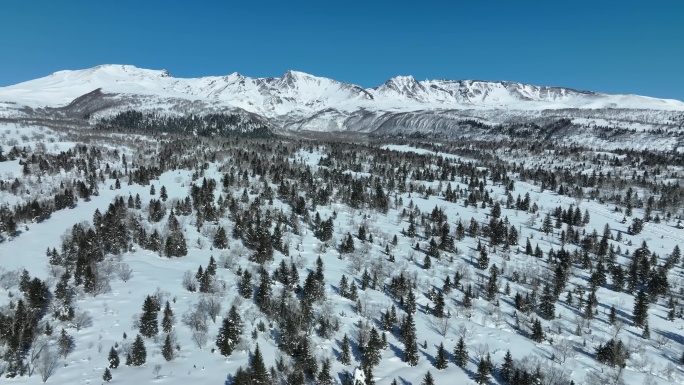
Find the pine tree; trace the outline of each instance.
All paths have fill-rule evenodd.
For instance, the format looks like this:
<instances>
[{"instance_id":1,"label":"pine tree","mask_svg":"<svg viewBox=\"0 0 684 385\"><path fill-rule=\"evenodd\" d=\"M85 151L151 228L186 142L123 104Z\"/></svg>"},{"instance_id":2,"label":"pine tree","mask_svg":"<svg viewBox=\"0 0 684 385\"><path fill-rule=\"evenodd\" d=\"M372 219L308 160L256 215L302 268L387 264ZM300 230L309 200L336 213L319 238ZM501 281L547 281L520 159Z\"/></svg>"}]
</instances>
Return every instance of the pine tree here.
<instances>
[{"instance_id":1,"label":"pine tree","mask_svg":"<svg viewBox=\"0 0 684 385\"><path fill-rule=\"evenodd\" d=\"M244 269L241 279L239 288L239 292L242 297L249 299L252 297L253 291L252 284L251 280L252 276L250 272Z\"/></svg>"},{"instance_id":2,"label":"pine tree","mask_svg":"<svg viewBox=\"0 0 684 385\"><path fill-rule=\"evenodd\" d=\"M105 368L105 370L103 374L102 379L106 382L108 382L112 380L112 375L109 369L110 368Z\"/></svg>"},{"instance_id":3,"label":"pine tree","mask_svg":"<svg viewBox=\"0 0 684 385\"><path fill-rule=\"evenodd\" d=\"M437 354L435 362L435 367L439 370L447 369L448 363L447 353L443 345L443 343L440 343Z\"/></svg>"},{"instance_id":4,"label":"pine tree","mask_svg":"<svg viewBox=\"0 0 684 385\"><path fill-rule=\"evenodd\" d=\"M506 354L504 357L504 361L501 367L499 372L500 376L504 383L511 383L513 375L514 369L514 365L512 357L510 350L507 350Z\"/></svg>"},{"instance_id":5,"label":"pine tree","mask_svg":"<svg viewBox=\"0 0 684 385\"><path fill-rule=\"evenodd\" d=\"M72 352L75 347L74 339L66 332L64 328L62 328L60 336L58 339L58 350L60 355L65 359L69 353Z\"/></svg>"},{"instance_id":6,"label":"pine tree","mask_svg":"<svg viewBox=\"0 0 684 385\"><path fill-rule=\"evenodd\" d=\"M544 319L549 320L553 319L555 316L555 299L552 293L548 284L544 286L541 298L540 299L540 307L539 305L540 314Z\"/></svg>"},{"instance_id":7,"label":"pine tree","mask_svg":"<svg viewBox=\"0 0 684 385\"><path fill-rule=\"evenodd\" d=\"M531 339L537 343L541 342L544 338L544 333L542 327L541 322L538 318L533 321L533 325Z\"/></svg>"},{"instance_id":8,"label":"pine tree","mask_svg":"<svg viewBox=\"0 0 684 385\"><path fill-rule=\"evenodd\" d=\"M487 290L486 297L488 301L493 301L496 297L498 290L498 269L496 265L497 264L493 264L490 269L490 275L487 286Z\"/></svg>"},{"instance_id":9,"label":"pine tree","mask_svg":"<svg viewBox=\"0 0 684 385\"><path fill-rule=\"evenodd\" d=\"M260 282L257 294L255 298L255 302L261 311L267 314L269 313L272 293L271 286L271 280L268 272L264 268L260 275Z\"/></svg>"},{"instance_id":10,"label":"pine tree","mask_svg":"<svg viewBox=\"0 0 684 385\"><path fill-rule=\"evenodd\" d=\"M145 364L147 355L145 345L142 337L139 333L132 345L130 355L130 365L135 366L141 366Z\"/></svg>"},{"instance_id":11,"label":"pine tree","mask_svg":"<svg viewBox=\"0 0 684 385\"><path fill-rule=\"evenodd\" d=\"M650 330L647 318L644 322L643 329L641 337L644 339L650 339Z\"/></svg>"},{"instance_id":12,"label":"pine tree","mask_svg":"<svg viewBox=\"0 0 684 385\"><path fill-rule=\"evenodd\" d=\"M162 355L165 359L167 361L172 361L174 358L174 352L172 342L170 336L170 334L167 334L165 340L164 344L162 348Z\"/></svg>"},{"instance_id":13,"label":"pine tree","mask_svg":"<svg viewBox=\"0 0 684 385\"><path fill-rule=\"evenodd\" d=\"M321 369L317 377L317 385L331 385L336 384L330 373L331 365L330 359L325 358L322 363Z\"/></svg>"},{"instance_id":14,"label":"pine tree","mask_svg":"<svg viewBox=\"0 0 684 385\"><path fill-rule=\"evenodd\" d=\"M416 339L416 330L415 325L412 314L408 313L404 321L405 325L401 328L404 330L404 352L404 361L410 366L417 366L419 357L418 354L418 347Z\"/></svg>"},{"instance_id":15,"label":"pine tree","mask_svg":"<svg viewBox=\"0 0 684 385\"><path fill-rule=\"evenodd\" d=\"M350 345L349 340L346 333L345 333L342 340L341 345L340 362L344 365L350 365L351 361Z\"/></svg>"},{"instance_id":16,"label":"pine tree","mask_svg":"<svg viewBox=\"0 0 684 385\"><path fill-rule=\"evenodd\" d=\"M547 236L553 229L553 225L550 214L548 213L547 213L543 222L542 229L542 230Z\"/></svg>"},{"instance_id":17,"label":"pine tree","mask_svg":"<svg viewBox=\"0 0 684 385\"><path fill-rule=\"evenodd\" d=\"M380 350L382 349L383 345L376 328L373 327L369 334L369 339L367 344L363 347L362 354L362 362L363 366L369 366L373 367L379 365L381 358Z\"/></svg>"},{"instance_id":18,"label":"pine tree","mask_svg":"<svg viewBox=\"0 0 684 385\"><path fill-rule=\"evenodd\" d=\"M170 305L168 301L166 301L165 307L163 313L162 326L162 330L166 333L170 333L173 327L174 317L173 312L170 307Z\"/></svg>"},{"instance_id":19,"label":"pine tree","mask_svg":"<svg viewBox=\"0 0 684 385\"><path fill-rule=\"evenodd\" d=\"M425 375L421 383L421 385L433 385L435 384L434 379L431 373L428 371Z\"/></svg>"},{"instance_id":20,"label":"pine tree","mask_svg":"<svg viewBox=\"0 0 684 385\"><path fill-rule=\"evenodd\" d=\"M429 255L427 254L426 254L423 261L423 268L426 269L426 270L431 268L431 260Z\"/></svg>"},{"instance_id":21,"label":"pine tree","mask_svg":"<svg viewBox=\"0 0 684 385\"><path fill-rule=\"evenodd\" d=\"M416 309L416 299L412 288L409 288L409 292L408 292L406 301L405 302L405 309L407 313L411 314L415 313Z\"/></svg>"},{"instance_id":22,"label":"pine tree","mask_svg":"<svg viewBox=\"0 0 684 385\"><path fill-rule=\"evenodd\" d=\"M454 359L454 363L461 368L465 368L468 360L468 354L466 345L462 336L460 338L455 348L453 353Z\"/></svg>"},{"instance_id":23,"label":"pine tree","mask_svg":"<svg viewBox=\"0 0 684 385\"><path fill-rule=\"evenodd\" d=\"M252 380L251 384L258 385L268 385L270 382L270 376L268 371L263 361L263 358L257 343L255 350L250 359L250 376Z\"/></svg>"},{"instance_id":24,"label":"pine tree","mask_svg":"<svg viewBox=\"0 0 684 385\"><path fill-rule=\"evenodd\" d=\"M219 350L219 353L225 356L229 356L233 351L240 339L242 332L242 320L234 304L229 311L228 316L223 319L222 327L220 329L217 337L216 344Z\"/></svg>"},{"instance_id":25,"label":"pine tree","mask_svg":"<svg viewBox=\"0 0 684 385\"><path fill-rule=\"evenodd\" d=\"M475 378L476 383L481 384L487 384L488 380L489 380L490 374L489 365L484 358L481 358L478 364L478 368L476 373Z\"/></svg>"},{"instance_id":26,"label":"pine tree","mask_svg":"<svg viewBox=\"0 0 684 385\"><path fill-rule=\"evenodd\" d=\"M435 305L433 311L433 315L438 318L441 318L445 316L445 301L444 296L441 291L437 293L437 297L435 301Z\"/></svg>"},{"instance_id":27,"label":"pine tree","mask_svg":"<svg viewBox=\"0 0 684 385\"><path fill-rule=\"evenodd\" d=\"M226 232L224 228L220 226L217 231L215 235L213 243L213 247L219 249L224 249L228 246L228 241Z\"/></svg>"},{"instance_id":28,"label":"pine tree","mask_svg":"<svg viewBox=\"0 0 684 385\"><path fill-rule=\"evenodd\" d=\"M635 302L633 313L633 319L635 326L639 327L643 327L647 319L649 305L648 300L647 294L642 290L640 290L637 295Z\"/></svg>"},{"instance_id":29,"label":"pine tree","mask_svg":"<svg viewBox=\"0 0 684 385\"><path fill-rule=\"evenodd\" d=\"M108 359L109 363L108 367L114 369L118 368L120 361L118 353L113 346L112 346L109 352Z\"/></svg>"},{"instance_id":30,"label":"pine tree","mask_svg":"<svg viewBox=\"0 0 684 385\"><path fill-rule=\"evenodd\" d=\"M145 337L150 338L154 336L158 333L157 306L155 302L152 297L148 295L145 300L142 308L143 312L140 318L140 333Z\"/></svg>"},{"instance_id":31,"label":"pine tree","mask_svg":"<svg viewBox=\"0 0 684 385\"><path fill-rule=\"evenodd\" d=\"M489 265L489 257L487 252L486 247L483 246L480 250L480 252L478 262L478 268L482 270L484 270L488 269Z\"/></svg>"}]
</instances>

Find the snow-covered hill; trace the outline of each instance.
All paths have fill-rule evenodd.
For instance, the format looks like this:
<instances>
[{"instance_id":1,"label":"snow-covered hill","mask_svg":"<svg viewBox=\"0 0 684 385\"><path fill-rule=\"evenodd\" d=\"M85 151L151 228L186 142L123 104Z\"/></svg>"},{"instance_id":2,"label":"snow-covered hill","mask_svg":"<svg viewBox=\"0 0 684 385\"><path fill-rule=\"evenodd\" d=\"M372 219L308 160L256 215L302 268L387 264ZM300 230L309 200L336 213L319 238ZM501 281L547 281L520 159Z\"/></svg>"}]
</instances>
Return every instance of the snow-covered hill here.
<instances>
[{"instance_id":1,"label":"snow-covered hill","mask_svg":"<svg viewBox=\"0 0 684 385\"><path fill-rule=\"evenodd\" d=\"M616 95L554 87L538 86L512 82L495 82L471 80L430 80L418 81L411 76L398 76L375 88L368 88L290 70L278 78L251 78L235 73L226 76L193 78L174 78L166 70L147 70L128 65L103 65L89 69L57 72L46 77L0 88L0 117L30 113L45 107L62 109L78 98L88 116L106 115L133 108L180 113L200 113L243 110L267 119L276 126L289 130L374 132L380 129L389 130L404 129L427 133L439 130L459 130L459 122L465 119L475 119L491 124L536 120L540 117L594 119L601 119L620 110L621 123L661 124L663 115L668 119L684 116L684 102L633 95ZM404 126L396 127L393 122L402 119Z\"/></svg>"}]
</instances>

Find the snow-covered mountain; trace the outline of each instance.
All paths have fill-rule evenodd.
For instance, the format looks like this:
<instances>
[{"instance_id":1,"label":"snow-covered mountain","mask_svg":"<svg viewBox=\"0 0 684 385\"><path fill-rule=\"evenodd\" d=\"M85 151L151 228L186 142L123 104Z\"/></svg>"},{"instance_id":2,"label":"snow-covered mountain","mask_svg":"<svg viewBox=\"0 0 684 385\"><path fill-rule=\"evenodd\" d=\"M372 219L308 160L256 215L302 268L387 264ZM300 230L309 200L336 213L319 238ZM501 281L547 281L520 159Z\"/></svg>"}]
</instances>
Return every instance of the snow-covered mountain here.
<instances>
[{"instance_id":1,"label":"snow-covered mountain","mask_svg":"<svg viewBox=\"0 0 684 385\"><path fill-rule=\"evenodd\" d=\"M85 70L60 71L45 77L6 87L0 88L0 117L60 110L64 114L75 113L93 118L110 115L126 109L151 110L172 114L241 111L260 116L275 126L287 130L375 132L379 133L457 131L464 120L473 120L492 125L515 122L542 122L560 118L577 119L588 122L604 121L617 127L632 128L633 123L656 126L667 121L679 122L684 110L684 102L633 95L618 95L509 82L434 80L418 81L411 76L398 76L375 88L368 88L290 70L278 78L251 78L235 73L226 76L194 78L174 78L166 70L147 70L128 65L103 65Z\"/></svg>"}]
</instances>

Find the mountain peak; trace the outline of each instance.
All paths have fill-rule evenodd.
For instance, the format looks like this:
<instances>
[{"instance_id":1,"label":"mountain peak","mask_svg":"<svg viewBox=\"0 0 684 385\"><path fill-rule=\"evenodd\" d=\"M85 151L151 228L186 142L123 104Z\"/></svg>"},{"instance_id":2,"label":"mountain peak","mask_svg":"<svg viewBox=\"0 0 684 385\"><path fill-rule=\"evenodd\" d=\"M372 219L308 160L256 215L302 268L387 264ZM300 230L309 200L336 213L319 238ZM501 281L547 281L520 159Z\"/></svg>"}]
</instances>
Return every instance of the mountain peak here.
<instances>
[{"instance_id":1,"label":"mountain peak","mask_svg":"<svg viewBox=\"0 0 684 385\"><path fill-rule=\"evenodd\" d=\"M34 107L66 105L75 99L101 87L103 93L136 95L191 100L203 100L209 103L223 103L224 107L237 107L266 116L284 116L290 114L305 116L330 109L348 111L371 110L412 111L442 109L452 110L473 109L494 109L531 110L576 108L585 109L616 108L684 111L684 102L628 95L611 95L558 87L549 87L503 81L459 80L430 80L418 81L411 75L395 76L378 87L366 89L359 86L294 70L288 70L279 78L256 78L246 77L236 72L229 75L198 78L173 78L168 71L144 69L132 65L106 64L88 69L56 72L49 76L6 87L0 87L0 99Z\"/></svg>"}]
</instances>

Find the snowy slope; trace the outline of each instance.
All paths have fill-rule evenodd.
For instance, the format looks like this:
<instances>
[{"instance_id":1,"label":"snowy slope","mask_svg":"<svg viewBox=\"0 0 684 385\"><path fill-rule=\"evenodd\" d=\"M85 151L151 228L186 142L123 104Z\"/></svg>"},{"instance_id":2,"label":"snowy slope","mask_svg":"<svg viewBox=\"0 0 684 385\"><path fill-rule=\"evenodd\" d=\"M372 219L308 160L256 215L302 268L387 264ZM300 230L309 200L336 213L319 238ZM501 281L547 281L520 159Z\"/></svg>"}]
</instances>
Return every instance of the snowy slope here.
<instances>
[{"instance_id":1,"label":"snowy slope","mask_svg":"<svg viewBox=\"0 0 684 385\"><path fill-rule=\"evenodd\" d=\"M261 116L277 127L293 131L319 131L394 132L401 131L431 133L438 131L459 132L462 119L474 119L491 124L537 120L544 117L595 119L618 114L623 125L635 122L656 125L664 121L680 119L684 108L684 102L633 95L614 95L556 87L538 86L512 82L497 82L470 80L428 80L418 81L411 76L394 77L378 87L365 89L360 86L289 70L279 78L251 78L235 73L229 75L197 78L174 78L166 70L147 70L128 65L103 65L85 70L60 71L45 77L6 87L0 88L0 117L23 117L39 111L62 111L60 118L111 115L126 109L142 109L176 114L242 110ZM70 116L67 106L77 98L81 104L77 115Z\"/></svg>"},{"instance_id":2,"label":"snowy slope","mask_svg":"<svg viewBox=\"0 0 684 385\"><path fill-rule=\"evenodd\" d=\"M633 95L613 95L554 87L544 87L512 82L431 80L417 81L411 76L398 76L375 88L365 89L359 86L295 71L288 71L279 78L251 78L235 73L226 76L183 79L172 77L166 70L147 70L128 65L102 65L90 69L57 72L45 77L6 87L0 88L0 99L33 106L58 106L66 104L78 97L99 88L105 92L220 101L227 104L267 115L281 115L293 112L331 108L347 110L362 108L378 109L399 108L406 110L430 108L479 108L506 107L518 109L571 108L626 108L684 110L684 103L674 100L659 99Z\"/></svg>"}]
</instances>

